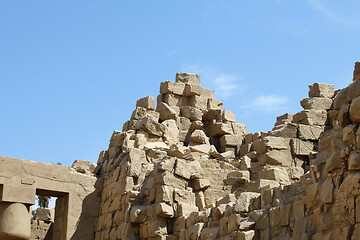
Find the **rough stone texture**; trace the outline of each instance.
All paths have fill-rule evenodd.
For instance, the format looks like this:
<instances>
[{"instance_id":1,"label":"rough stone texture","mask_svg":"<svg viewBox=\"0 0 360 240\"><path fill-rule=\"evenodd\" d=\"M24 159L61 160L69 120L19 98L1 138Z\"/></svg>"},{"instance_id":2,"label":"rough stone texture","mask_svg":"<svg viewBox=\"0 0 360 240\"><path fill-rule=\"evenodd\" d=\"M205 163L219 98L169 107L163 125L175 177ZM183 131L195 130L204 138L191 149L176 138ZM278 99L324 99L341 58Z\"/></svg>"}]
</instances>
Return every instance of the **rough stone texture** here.
<instances>
[{"instance_id":1,"label":"rough stone texture","mask_svg":"<svg viewBox=\"0 0 360 240\"><path fill-rule=\"evenodd\" d=\"M123 239L180 239L224 239L358 239L360 232L360 156L360 135L358 115L358 69L354 69L354 83L347 88L335 93L333 85L317 83L310 86L309 97L301 101L304 110L294 114L285 114L277 118L274 128L268 132L247 133L245 124L235 123L235 114L222 108L222 103L213 98L213 91L201 88L199 74L177 73L176 82L162 82L156 110L147 106L150 97L141 100L123 132L114 131L108 149L100 153L96 171L86 170L91 164L75 163L73 169L66 168L66 175L60 167L51 173L51 177L45 173L46 167L28 170L29 163L15 163L6 158L0 169L10 169L21 173L14 177L5 170L1 176L2 201L13 201L23 205L31 203L35 189L47 189L52 191L69 192L68 205L73 211L67 223L67 237L54 239L96 239L102 240ZM98 215L96 226L92 230L88 215L78 217L92 207L86 200L95 193L101 196L100 208L92 208ZM67 203L60 200L55 218L54 235L58 229L55 225L66 211L62 207ZM81 229L82 224L94 235L77 238L73 233L75 228ZM23 195L16 194L10 189L20 182L16 189L23 189ZM102 183L100 193L93 189L98 181ZM49 189L48 183L53 181L55 189ZM82 206L79 196L85 196ZM72 205L78 200L77 209ZM42 229L37 222L36 229ZM94 177L95 171L99 179Z\"/></svg>"}]
</instances>

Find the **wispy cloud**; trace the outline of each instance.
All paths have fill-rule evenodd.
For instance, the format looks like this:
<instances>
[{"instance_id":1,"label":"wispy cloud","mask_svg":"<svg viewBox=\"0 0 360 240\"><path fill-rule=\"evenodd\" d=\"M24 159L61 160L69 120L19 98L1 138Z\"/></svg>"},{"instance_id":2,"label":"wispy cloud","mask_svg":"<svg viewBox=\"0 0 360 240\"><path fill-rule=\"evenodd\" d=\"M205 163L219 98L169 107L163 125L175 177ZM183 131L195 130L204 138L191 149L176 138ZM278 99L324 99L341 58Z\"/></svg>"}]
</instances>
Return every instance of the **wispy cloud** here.
<instances>
[{"instance_id":1,"label":"wispy cloud","mask_svg":"<svg viewBox=\"0 0 360 240\"><path fill-rule=\"evenodd\" d=\"M202 82L202 86L210 88L214 90L216 95L218 95L221 99L225 99L233 96L235 92L243 91L246 88L244 83L241 81L241 77L236 75L222 72L218 72L209 66L204 66L196 64L192 65L183 65L183 71L186 72L196 73L201 75Z\"/></svg>"},{"instance_id":2,"label":"wispy cloud","mask_svg":"<svg viewBox=\"0 0 360 240\"><path fill-rule=\"evenodd\" d=\"M334 22L342 24L349 26L359 26L359 17L357 16L352 15L348 14L343 14L338 11L332 9L325 5L325 3L321 0L309 0L310 5L333 21Z\"/></svg>"},{"instance_id":3,"label":"wispy cloud","mask_svg":"<svg viewBox=\"0 0 360 240\"><path fill-rule=\"evenodd\" d=\"M257 113L259 111L264 112L271 112L285 110L286 108L286 104L288 103L288 99L286 97L275 95L261 95L263 96L256 97L251 101L246 104L244 104L239 108L244 109L251 109L256 110Z\"/></svg>"},{"instance_id":4,"label":"wispy cloud","mask_svg":"<svg viewBox=\"0 0 360 240\"><path fill-rule=\"evenodd\" d=\"M236 76L223 73L214 79L215 87L219 92L220 95L224 98L230 97L235 91L239 89L239 86L237 82L238 78Z\"/></svg>"},{"instance_id":5,"label":"wispy cloud","mask_svg":"<svg viewBox=\"0 0 360 240\"><path fill-rule=\"evenodd\" d=\"M173 50L169 50L166 54L169 56L178 54L182 53L182 50L180 49L171 49Z\"/></svg>"}]
</instances>

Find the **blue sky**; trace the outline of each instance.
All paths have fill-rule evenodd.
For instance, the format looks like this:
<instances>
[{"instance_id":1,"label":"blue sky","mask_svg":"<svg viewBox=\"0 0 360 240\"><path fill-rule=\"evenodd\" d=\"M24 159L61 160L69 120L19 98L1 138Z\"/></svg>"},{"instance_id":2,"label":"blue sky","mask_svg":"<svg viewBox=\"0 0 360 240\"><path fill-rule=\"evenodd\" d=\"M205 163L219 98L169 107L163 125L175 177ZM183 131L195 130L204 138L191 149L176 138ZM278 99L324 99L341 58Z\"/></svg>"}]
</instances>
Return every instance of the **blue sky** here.
<instances>
[{"instance_id":1,"label":"blue sky","mask_svg":"<svg viewBox=\"0 0 360 240\"><path fill-rule=\"evenodd\" d=\"M351 81L354 62L360 59L358 54L360 33L359 1L312 0L294 1L277 0L249 1L230 0L166 1L79 1L19 1L0 0L0 81L1 85L0 104L1 113L0 128L0 155L66 165L71 165L75 159L86 159L96 163L99 151L106 149L113 130L121 130L123 123L129 119L138 99L149 95L157 97L161 81L174 80L176 72L193 72L200 73L203 87L215 90L215 97L223 101L225 109L233 111L237 117L237 121L247 124L249 132L272 130L276 117L287 112L295 113L301 110L299 101L307 96L308 85L315 82L332 83L338 88L346 87Z\"/></svg>"}]
</instances>

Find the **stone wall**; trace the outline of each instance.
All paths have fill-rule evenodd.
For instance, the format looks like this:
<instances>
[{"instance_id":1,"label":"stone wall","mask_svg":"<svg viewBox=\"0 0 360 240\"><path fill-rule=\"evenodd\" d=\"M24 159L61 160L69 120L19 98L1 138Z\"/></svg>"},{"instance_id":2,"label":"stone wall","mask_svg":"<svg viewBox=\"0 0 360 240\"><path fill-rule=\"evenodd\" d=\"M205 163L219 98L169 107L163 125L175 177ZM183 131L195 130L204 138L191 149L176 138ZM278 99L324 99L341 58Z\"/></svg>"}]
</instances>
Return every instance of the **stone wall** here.
<instances>
[{"instance_id":1,"label":"stone wall","mask_svg":"<svg viewBox=\"0 0 360 240\"><path fill-rule=\"evenodd\" d=\"M74 163L74 168L52 164L30 161L6 157L0 157L0 239L39 239L40 235L36 235L35 232L30 237L31 211L30 205L35 204L35 194L57 197L54 223L52 228L53 232L52 239L93 239L100 201L100 191L102 187L101 182L94 176L89 173L90 165L83 161L78 161ZM40 231L45 231L47 226L43 223L44 221L38 219L33 222L32 227ZM80 174L81 165L84 171Z\"/></svg>"},{"instance_id":2,"label":"stone wall","mask_svg":"<svg viewBox=\"0 0 360 240\"><path fill-rule=\"evenodd\" d=\"M317 83L310 86L309 97L300 101L304 110L294 115L285 114L277 118L274 128L266 133L247 133L245 124L235 123L235 114L222 108L222 103L214 98L211 90L201 88L199 75L182 73L176 75L176 82L162 82L156 106L154 97L148 97L138 100L130 120L124 124L123 131L113 131L108 150L100 152L98 163L104 182L100 212L96 232L96 239L342 239L357 239L359 235L359 225L360 207L356 205L359 186L359 152L360 133L357 129L360 121L360 81L357 68L354 72L354 82L347 88L335 92L333 85Z\"/></svg>"}]
</instances>

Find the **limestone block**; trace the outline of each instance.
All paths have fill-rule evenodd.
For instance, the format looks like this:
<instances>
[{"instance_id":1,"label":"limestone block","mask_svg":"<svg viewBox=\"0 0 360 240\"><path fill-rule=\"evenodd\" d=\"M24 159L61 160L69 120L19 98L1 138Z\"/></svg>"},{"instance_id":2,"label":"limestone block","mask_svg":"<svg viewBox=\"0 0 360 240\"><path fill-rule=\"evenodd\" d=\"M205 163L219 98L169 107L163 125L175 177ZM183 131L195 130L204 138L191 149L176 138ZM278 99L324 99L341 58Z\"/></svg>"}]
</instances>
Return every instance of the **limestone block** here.
<instances>
[{"instance_id":1,"label":"limestone block","mask_svg":"<svg viewBox=\"0 0 360 240\"><path fill-rule=\"evenodd\" d=\"M185 96L200 95L205 97L212 98L214 97L214 91L207 89L201 88L201 86L199 85L186 84L185 91Z\"/></svg>"},{"instance_id":2,"label":"limestone block","mask_svg":"<svg viewBox=\"0 0 360 240\"><path fill-rule=\"evenodd\" d=\"M163 149L168 150L169 148L169 147L166 143L162 142L147 142L144 147L146 149Z\"/></svg>"},{"instance_id":3,"label":"limestone block","mask_svg":"<svg viewBox=\"0 0 360 240\"><path fill-rule=\"evenodd\" d=\"M187 189L183 189L175 188L174 191L174 200L175 202L179 202L187 204L194 206L195 204L195 195L191 190L191 188Z\"/></svg>"},{"instance_id":4,"label":"limestone block","mask_svg":"<svg viewBox=\"0 0 360 240\"><path fill-rule=\"evenodd\" d=\"M348 159L348 166L349 170L359 170L360 168L360 154L358 152L354 151L352 151Z\"/></svg>"},{"instance_id":5,"label":"limestone block","mask_svg":"<svg viewBox=\"0 0 360 240\"><path fill-rule=\"evenodd\" d=\"M254 228L255 224L256 224L254 220L250 218L246 218L242 220L239 224L239 230L242 231L246 231L251 229Z\"/></svg>"},{"instance_id":6,"label":"limestone block","mask_svg":"<svg viewBox=\"0 0 360 240\"><path fill-rule=\"evenodd\" d=\"M322 110L320 109L326 110L330 109L331 106L333 101L329 98L317 97L314 97L310 98L306 98L302 100L301 101L300 103L303 108L306 109L317 109Z\"/></svg>"},{"instance_id":7,"label":"limestone block","mask_svg":"<svg viewBox=\"0 0 360 240\"><path fill-rule=\"evenodd\" d=\"M225 184L230 185L238 185L236 186L242 185L249 182L250 180L250 172L246 170L236 170L238 171L233 171L228 173L227 177L224 181Z\"/></svg>"},{"instance_id":8,"label":"limestone block","mask_svg":"<svg viewBox=\"0 0 360 240\"><path fill-rule=\"evenodd\" d=\"M263 179L274 180L280 183L287 184L291 183L290 182L290 179L288 173L285 168L279 167L269 167L265 168L259 172L259 178Z\"/></svg>"},{"instance_id":9,"label":"limestone block","mask_svg":"<svg viewBox=\"0 0 360 240\"><path fill-rule=\"evenodd\" d=\"M170 218L174 217L174 211L172 206L165 203L157 203L155 206L155 212L158 216L166 218Z\"/></svg>"},{"instance_id":10,"label":"limestone block","mask_svg":"<svg viewBox=\"0 0 360 240\"><path fill-rule=\"evenodd\" d=\"M190 134L189 131L192 124L190 120L188 118L182 117L178 117L177 120L178 127L180 131L180 133L179 137L180 141L185 142L187 138L189 136L190 138ZM187 140L188 142L189 140L189 139Z\"/></svg>"},{"instance_id":11,"label":"limestone block","mask_svg":"<svg viewBox=\"0 0 360 240\"><path fill-rule=\"evenodd\" d=\"M191 106L201 110L203 110L207 109L208 98L206 97L195 95L191 96L190 96L188 100L189 106Z\"/></svg>"},{"instance_id":12,"label":"limestone block","mask_svg":"<svg viewBox=\"0 0 360 240\"><path fill-rule=\"evenodd\" d=\"M350 118L349 112L350 108L350 104L343 104L340 109L338 116L339 125L342 127L344 127L350 124L351 123Z\"/></svg>"},{"instance_id":13,"label":"limestone block","mask_svg":"<svg viewBox=\"0 0 360 240\"><path fill-rule=\"evenodd\" d=\"M331 84L315 83L313 85L309 85L309 97L320 97L331 98L334 94L334 85Z\"/></svg>"},{"instance_id":14,"label":"limestone block","mask_svg":"<svg viewBox=\"0 0 360 240\"><path fill-rule=\"evenodd\" d=\"M167 171L166 171L161 174L157 174L156 177L156 184L163 184L169 186L171 186L177 188L185 188L185 187L187 184L188 183L184 180L180 178L176 177L171 173Z\"/></svg>"},{"instance_id":15,"label":"limestone block","mask_svg":"<svg viewBox=\"0 0 360 240\"><path fill-rule=\"evenodd\" d=\"M90 169L90 161L86 160L75 160L72 165L72 169L73 167L77 172L81 173L85 173L89 171Z\"/></svg>"},{"instance_id":16,"label":"limestone block","mask_svg":"<svg viewBox=\"0 0 360 240\"><path fill-rule=\"evenodd\" d=\"M107 151L105 150L104 150L100 152L99 155L98 159L97 164L101 164L105 161L108 160L109 156Z\"/></svg>"},{"instance_id":17,"label":"limestone block","mask_svg":"<svg viewBox=\"0 0 360 240\"><path fill-rule=\"evenodd\" d=\"M27 204L34 205L35 203L35 186L33 185L27 185L23 184L19 185L7 183L3 185L2 186L2 195L0 195L0 201L9 202L13 202Z\"/></svg>"},{"instance_id":18,"label":"limestone block","mask_svg":"<svg viewBox=\"0 0 360 240\"><path fill-rule=\"evenodd\" d=\"M147 232L149 237L153 237L167 235L167 225L165 221L157 220L150 220L152 221L148 222L147 227L148 227Z\"/></svg>"},{"instance_id":19,"label":"limestone block","mask_svg":"<svg viewBox=\"0 0 360 240\"><path fill-rule=\"evenodd\" d=\"M350 118L352 122L359 123L360 121L360 96L352 100L349 111Z\"/></svg>"},{"instance_id":20,"label":"limestone block","mask_svg":"<svg viewBox=\"0 0 360 240\"><path fill-rule=\"evenodd\" d=\"M304 169L300 166L295 166L297 167L292 167L288 168L289 175L291 179L295 179L297 180L301 178L304 174Z\"/></svg>"},{"instance_id":21,"label":"limestone block","mask_svg":"<svg viewBox=\"0 0 360 240\"><path fill-rule=\"evenodd\" d=\"M162 95L163 102L170 106L185 106L189 105L189 101L188 97L186 97L178 95L171 93L167 93Z\"/></svg>"},{"instance_id":22,"label":"limestone block","mask_svg":"<svg viewBox=\"0 0 360 240\"><path fill-rule=\"evenodd\" d=\"M281 124L273 128L271 132L270 131L269 136L279 137L288 138L296 138L297 136L297 125L292 123L283 123L285 124Z\"/></svg>"},{"instance_id":23,"label":"limestone block","mask_svg":"<svg viewBox=\"0 0 360 240\"><path fill-rule=\"evenodd\" d=\"M227 232L230 233L231 233L237 230L240 224L242 218L240 214L231 214L228 219L228 227Z\"/></svg>"},{"instance_id":24,"label":"limestone block","mask_svg":"<svg viewBox=\"0 0 360 240\"><path fill-rule=\"evenodd\" d=\"M225 146L240 146L242 142L243 138L243 135L241 134L226 134L228 135L224 135L220 138L220 142L221 146L225 148Z\"/></svg>"},{"instance_id":25,"label":"limestone block","mask_svg":"<svg viewBox=\"0 0 360 240\"><path fill-rule=\"evenodd\" d=\"M198 129L194 131L191 135L191 140L196 143L205 144L210 144L209 139L206 135L204 131L202 130L198 130Z\"/></svg>"},{"instance_id":26,"label":"limestone block","mask_svg":"<svg viewBox=\"0 0 360 240\"><path fill-rule=\"evenodd\" d=\"M222 153L221 152L220 157L225 158L235 158L235 154L236 148L232 147L226 147L228 148L224 149L226 151Z\"/></svg>"},{"instance_id":27,"label":"limestone block","mask_svg":"<svg viewBox=\"0 0 360 240\"><path fill-rule=\"evenodd\" d=\"M299 137L304 140L315 140L319 139L320 135L324 130L324 127L318 126L308 125L300 124L298 125L299 133Z\"/></svg>"},{"instance_id":28,"label":"limestone block","mask_svg":"<svg viewBox=\"0 0 360 240\"><path fill-rule=\"evenodd\" d=\"M162 122L161 125L163 125L165 130L163 136L163 137L165 141L169 146L179 143L180 139L179 138L180 131L178 128L176 121L172 119L170 119Z\"/></svg>"},{"instance_id":29,"label":"limestone block","mask_svg":"<svg viewBox=\"0 0 360 240\"><path fill-rule=\"evenodd\" d=\"M279 211L279 217L278 215L279 221L279 225L281 226L285 226L289 225L290 217L290 215L291 205L289 204L285 205L281 205Z\"/></svg>"},{"instance_id":30,"label":"limestone block","mask_svg":"<svg viewBox=\"0 0 360 240\"><path fill-rule=\"evenodd\" d=\"M297 138L293 138L292 140L291 138L291 149L293 154L295 155L299 155L308 156L313 150L314 152L314 145L313 143L309 141L305 141Z\"/></svg>"},{"instance_id":31,"label":"limestone block","mask_svg":"<svg viewBox=\"0 0 360 240\"><path fill-rule=\"evenodd\" d=\"M185 221L186 223L185 219L186 220L185 216L181 216L177 218L176 218L173 225L173 230L176 234L176 232L180 232L183 229L185 229Z\"/></svg>"},{"instance_id":32,"label":"limestone block","mask_svg":"<svg viewBox=\"0 0 360 240\"><path fill-rule=\"evenodd\" d=\"M199 210L197 206L192 205L185 203L177 203L177 211L176 216L182 216L186 217L190 215L193 212L197 212Z\"/></svg>"},{"instance_id":33,"label":"limestone block","mask_svg":"<svg viewBox=\"0 0 360 240\"><path fill-rule=\"evenodd\" d=\"M219 100L211 98L208 99L207 108L210 109L223 109L223 103Z\"/></svg>"},{"instance_id":34,"label":"limestone block","mask_svg":"<svg viewBox=\"0 0 360 240\"><path fill-rule=\"evenodd\" d=\"M343 138L344 143L348 146L353 145L355 145L355 129L356 125L355 127L354 123L343 128L342 132Z\"/></svg>"},{"instance_id":35,"label":"limestone block","mask_svg":"<svg viewBox=\"0 0 360 240\"><path fill-rule=\"evenodd\" d=\"M220 109L208 109L203 111L203 115L202 119L205 121L207 121L211 122L215 120L220 121L222 120L222 111L224 110Z\"/></svg>"},{"instance_id":36,"label":"limestone block","mask_svg":"<svg viewBox=\"0 0 360 240\"><path fill-rule=\"evenodd\" d=\"M118 147L114 147L116 146L112 147L109 147L108 152L109 159L116 159L120 153L122 148ZM125 146L122 147L125 148ZM128 147L127 145L126 147Z\"/></svg>"},{"instance_id":37,"label":"limestone block","mask_svg":"<svg viewBox=\"0 0 360 240\"><path fill-rule=\"evenodd\" d=\"M216 202L217 205L224 204L235 203L236 199L235 195L233 194L227 194Z\"/></svg>"},{"instance_id":38,"label":"limestone block","mask_svg":"<svg viewBox=\"0 0 360 240\"><path fill-rule=\"evenodd\" d=\"M232 112L228 110L223 110L222 115L223 120L231 122L235 122L235 114Z\"/></svg>"},{"instance_id":39,"label":"limestone block","mask_svg":"<svg viewBox=\"0 0 360 240\"><path fill-rule=\"evenodd\" d=\"M275 188L280 186L280 185L277 181L264 179L258 179L254 181L250 181L249 185L248 186L248 190L251 191L255 192L259 192L263 189L266 189L271 188L269 189Z\"/></svg>"},{"instance_id":40,"label":"limestone block","mask_svg":"<svg viewBox=\"0 0 360 240\"><path fill-rule=\"evenodd\" d=\"M249 212L250 210L250 206L255 199L260 197L260 193L250 192L241 192L237 198L236 203L234 207L234 211L238 213L243 212Z\"/></svg>"},{"instance_id":41,"label":"limestone block","mask_svg":"<svg viewBox=\"0 0 360 240\"><path fill-rule=\"evenodd\" d=\"M203 192L201 191L197 192L196 191L195 196L196 206L201 210L205 209L206 206L205 201L205 197Z\"/></svg>"},{"instance_id":42,"label":"limestone block","mask_svg":"<svg viewBox=\"0 0 360 240\"><path fill-rule=\"evenodd\" d=\"M212 214L214 219L221 219L223 217L226 210L227 204L221 204L212 209Z\"/></svg>"},{"instance_id":43,"label":"limestone block","mask_svg":"<svg viewBox=\"0 0 360 240\"><path fill-rule=\"evenodd\" d=\"M147 108L141 107L136 107L136 108L133 112L131 118L131 120L139 120L145 117L147 117L157 122L159 118L159 113L151 110L152 111L145 109Z\"/></svg>"},{"instance_id":44,"label":"limestone block","mask_svg":"<svg viewBox=\"0 0 360 240\"><path fill-rule=\"evenodd\" d=\"M145 146L147 142L147 139L145 134L140 133L136 133L135 136L135 140L134 147L136 148L143 149Z\"/></svg>"},{"instance_id":45,"label":"limestone block","mask_svg":"<svg viewBox=\"0 0 360 240\"><path fill-rule=\"evenodd\" d=\"M228 218L229 217L225 216L221 218L220 221L220 236L224 236L228 234Z\"/></svg>"},{"instance_id":46,"label":"limestone block","mask_svg":"<svg viewBox=\"0 0 360 240\"><path fill-rule=\"evenodd\" d=\"M348 100L352 100L360 96L360 81L358 80L356 80L349 84L350 85L346 88L348 88L347 94L347 98Z\"/></svg>"},{"instance_id":47,"label":"limestone block","mask_svg":"<svg viewBox=\"0 0 360 240\"><path fill-rule=\"evenodd\" d=\"M268 136L263 138L264 144L267 149L280 149L278 150L285 149L289 149L289 144L290 140L289 138L277 137L272 136Z\"/></svg>"},{"instance_id":48,"label":"limestone block","mask_svg":"<svg viewBox=\"0 0 360 240\"><path fill-rule=\"evenodd\" d=\"M152 96L149 96L142 98L138 100L137 99L136 107L141 107L145 108L149 110L154 110L155 108L155 98Z\"/></svg>"},{"instance_id":49,"label":"limestone block","mask_svg":"<svg viewBox=\"0 0 360 240\"><path fill-rule=\"evenodd\" d=\"M203 229L200 236L200 240L218 239L219 239L220 233L220 227L216 226L218 227L208 227Z\"/></svg>"},{"instance_id":50,"label":"limestone block","mask_svg":"<svg viewBox=\"0 0 360 240\"><path fill-rule=\"evenodd\" d=\"M160 92L161 94L172 93L178 95L183 95L185 92L185 84L180 82L164 81L166 82L162 82L160 86Z\"/></svg>"},{"instance_id":51,"label":"limestone block","mask_svg":"<svg viewBox=\"0 0 360 240\"><path fill-rule=\"evenodd\" d=\"M212 148L211 149L211 145L207 144L199 144L195 143L191 143L190 142L189 147L192 152L196 152L208 154Z\"/></svg>"},{"instance_id":52,"label":"limestone block","mask_svg":"<svg viewBox=\"0 0 360 240\"><path fill-rule=\"evenodd\" d=\"M263 209L259 209L261 210L255 210L250 213L250 217L256 222L255 227L256 230L260 230L268 228L270 224L269 223L269 218L267 210Z\"/></svg>"},{"instance_id":53,"label":"limestone block","mask_svg":"<svg viewBox=\"0 0 360 240\"><path fill-rule=\"evenodd\" d=\"M205 126L207 134L207 135L211 137L215 136L221 136L227 134L233 134L233 130L230 122L226 123L221 123L218 122Z\"/></svg>"},{"instance_id":54,"label":"limestone block","mask_svg":"<svg viewBox=\"0 0 360 240\"><path fill-rule=\"evenodd\" d=\"M322 126L326 124L325 123L327 119L327 114L326 110L306 109L308 110L304 110L298 113L293 116L293 123Z\"/></svg>"},{"instance_id":55,"label":"limestone block","mask_svg":"<svg viewBox=\"0 0 360 240\"><path fill-rule=\"evenodd\" d=\"M258 154L264 154L266 151L267 150L266 147L264 140L260 139L255 140L252 144L252 149Z\"/></svg>"},{"instance_id":56,"label":"limestone block","mask_svg":"<svg viewBox=\"0 0 360 240\"><path fill-rule=\"evenodd\" d=\"M165 126L155 121L150 118L146 117L143 118L137 122L136 127L138 129L142 128L143 129L150 134L154 135L155 136L159 136L161 137L164 133L166 129L165 130Z\"/></svg>"},{"instance_id":57,"label":"limestone block","mask_svg":"<svg viewBox=\"0 0 360 240\"><path fill-rule=\"evenodd\" d=\"M180 110L182 116L187 118L191 120L192 121L200 121L202 120L203 112L199 109L194 107L188 106L182 106L181 105Z\"/></svg>"},{"instance_id":58,"label":"limestone block","mask_svg":"<svg viewBox=\"0 0 360 240\"><path fill-rule=\"evenodd\" d=\"M194 190L199 191L197 190L202 190L208 188L210 185L210 181L206 179L202 179L196 178L192 180L192 183Z\"/></svg>"},{"instance_id":59,"label":"limestone block","mask_svg":"<svg viewBox=\"0 0 360 240\"><path fill-rule=\"evenodd\" d=\"M167 104L162 102L157 105L156 112L158 112L162 121L169 119L173 119L177 117L178 115L176 111Z\"/></svg>"},{"instance_id":60,"label":"limestone block","mask_svg":"<svg viewBox=\"0 0 360 240\"><path fill-rule=\"evenodd\" d=\"M236 239L241 240L253 240L255 236L255 232L254 230L250 230L248 231L240 231L236 232Z\"/></svg>"},{"instance_id":61,"label":"limestone block","mask_svg":"<svg viewBox=\"0 0 360 240\"><path fill-rule=\"evenodd\" d=\"M273 207L269 209L269 216L270 226L272 227L281 225L280 224L280 217L279 219L280 213L280 208L278 207Z\"/></svg>"},{"instance_id":62,"label":"limestone block","mask_svg":"<svg viewBox=\"0 0 360 240\"><path fill-rule=\"evenodd\" d=\"M176 82L181 83L183 83L195 85L200 85L200 75L191 73L177 73L176 76Z\"/></svg>"},{"instance_id":63,"label":"limestone block","mask_svg":"<svg viewBox=\"0 0 360 240\"><path fill-rule=\"evenodd\" d=\"M190 163L189 165L188 161L181 159L177 159L176 161L176 165L174 174L178 175L179 176L184 178L185 179L189 180L191 176L191 172Z\"/></svg>"},{"instance_id":64,"label":"limestone block","mask_svg":"<svg viewBox=\"0 0 360 240\"><path fill-rule=\"evenodd\" d=\"M293 118L293 115L288 113L282 115L278 117L277 118L277 123L291 122Z\"/></svg>"},{"instance_id":65,"label":"limestone block","mask_svg":"<svg viewBox=\"0 0 360 240\"><path fill-rule=\"evenodd\" d=\"M186 230L186 237L184 238L191 240L195 240L199 239L200 234L202 229L203 229L204 225L204 223L196 223L196 224L192 226Z\"/></svg>"},{"instance_id":66,"label":"limestone block","mask_svg":"<svg viewBox=\"0 0 360 240\"><path fill-rule=\"evenodd\" d=\"M248 154L251 150L252 146L252 143L248 144L241 145L239 148L239 151L240 157L245 157L247 153Z\"/></svg>"},{"instance_id":67,"label":"limestone block","mask_svg":"<svg viewBox=\"0 0 360 240\"><path fill-rule=\"evenodd\" d=\"M147 216L147 213L146 206L135 206L131 208L130 215L130 221L134 223L141 223L145 221Z\"/></svg>"},{"instance_id":68,"label":"limestone block","mask_svg":"<svg viewBox=\"0 0 360 240\"><path fill-rule=\"evenodd\" d=\"M343 88L345 89L340 90L336 95L334 99L334 109L336 110L340 110L341 106L344 104L349 104L351 101L347 99L348 88Z\"/></svg>"},{"instance_id":69,"label":"limestone block","mask_svg":"<svg viewBox=\"0 0 360 240\"><path fill-rule=\"evenodd\" d=\"M188 150L190 150L186 147L185 147L181 144L173 144L170 147L169 151L168 149L168 155L171 156L179 158L182 158L186 152Z\"/></svg>"},{"instance_id":70,"label":"limestone block","mask_svg":"<svg viewBox=\"0 0 360 240\"><path fill-rule=\"evenodd\" d=\"M261 156L264 156L264 160L266 164L274 165L291 166L292 166L293 162L293 160L291 154L289 150L271 150L269 151L263 155Z\"/></svg>"},{"instance_id":71,"label":"limestone block","mask_svg":"<svg viewBox=\"0 0 360 240\"><path fill-rule=\"evenodd\" d=\"M247 170L251 168L251 159L247 156L243 156L242 158L241 156L240 163L240 169L243 170Z\"/></svg>"},{"instance_id":72,"label":"limestone block","mask_svg":"<svg viewBox=\"0 0 360 240\"><path fill-rule=\"evenodd\" d=\"M159 203L164 202L169 204L173 203L173 196L174 192L173 187L164 185L158 185L155 187L156 191L156 195L155 199L156 203Z\"/></svg>"},{"instance_id":73,"label":"limestone block","mask_svg":"<svg viewBox=\"0 0 360 240\"><path fill-rule=\"evenodd\" d=\"M36 209L36 215L35 220L37 220L49 222L54 222L55 216L55 209L51 208L40 208L40 207Z\"/></svg>"}]
</instances>

